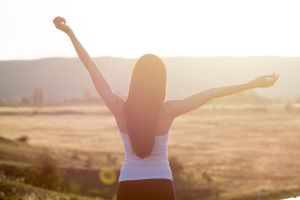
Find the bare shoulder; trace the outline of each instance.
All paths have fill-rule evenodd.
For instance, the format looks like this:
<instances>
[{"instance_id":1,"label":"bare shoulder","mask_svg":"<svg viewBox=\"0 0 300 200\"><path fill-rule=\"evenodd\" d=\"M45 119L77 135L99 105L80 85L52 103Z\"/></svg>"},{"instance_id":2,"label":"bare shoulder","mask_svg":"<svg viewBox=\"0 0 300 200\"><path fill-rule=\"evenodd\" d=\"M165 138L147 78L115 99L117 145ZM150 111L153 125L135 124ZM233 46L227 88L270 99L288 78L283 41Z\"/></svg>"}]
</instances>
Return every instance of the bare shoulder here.
<instances>
[{"instance_id":1,"label":"bare shoulder","mask_svg":"<svg viewBox=\"0 0 300 200\"><path fill-rule=\"evenodd\" d=\"M125 100L122 97L118 96L119 97L115 99L114 110L113 108L114 112L113 113L115 117L123 117L123 109L125 104Z\"/></svg>"},{"instance_id":2,"label":"bare shoulder","mask_svg":"<svg viewBox=\"0 0 300 200\"><path fill-rule=\"evenodd\" d=\"M181 101L179 100L168 100L164 102L163 107L163 116L166 118L175 118L176 116L176 108L180 107L181 103Z\"/></svg>"},{"instance_id":3,"label":"bare shoulder","mask_svg":"<svg viewBox=\"0 0 300 200\"><path fill-rule=\"evenodd\" d=\"M123 109L125 104L125 100L123 101L119 101L116 105L115 111L114 115L115 119L118 129L124 133L127 133L128 132L126 124L126 121L124 115Z\"/></svg>"}]
</instances>

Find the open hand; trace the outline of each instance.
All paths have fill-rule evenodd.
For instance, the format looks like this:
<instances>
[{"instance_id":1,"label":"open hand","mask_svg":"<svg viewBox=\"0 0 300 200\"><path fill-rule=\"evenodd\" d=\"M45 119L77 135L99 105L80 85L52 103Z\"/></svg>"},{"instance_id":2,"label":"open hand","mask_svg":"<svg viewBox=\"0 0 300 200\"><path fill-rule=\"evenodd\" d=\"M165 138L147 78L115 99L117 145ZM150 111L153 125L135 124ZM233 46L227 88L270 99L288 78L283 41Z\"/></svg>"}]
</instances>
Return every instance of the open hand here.
<instances>
[{"instance_id":1,"label":"open hand","mask_svg":"<svg viewBox=\"0 0 300 200\"><path fill-rule=\"evenodd\" d=\"M54 24L56 28L66 33L67 34L71 33L72 32L71 28L67 25L66 26L66 21L63 17L57 16L59 17L55 17L53 21Z\"/></svg>"},{"instance_id":2,"label":"open hand","mask_svg":"<svg viewBox=\"0 0 300 200\"><path fill-rule=\"evenodd\" d=\"M274 85L274 84L277 80L279 78L279 74L275 75L277 74L274 72L270 75L267 75L261 76L257 78L250 82L250 83L253 87L257 87L266 88L271 86Z\"/></svg>"}]
</instances>

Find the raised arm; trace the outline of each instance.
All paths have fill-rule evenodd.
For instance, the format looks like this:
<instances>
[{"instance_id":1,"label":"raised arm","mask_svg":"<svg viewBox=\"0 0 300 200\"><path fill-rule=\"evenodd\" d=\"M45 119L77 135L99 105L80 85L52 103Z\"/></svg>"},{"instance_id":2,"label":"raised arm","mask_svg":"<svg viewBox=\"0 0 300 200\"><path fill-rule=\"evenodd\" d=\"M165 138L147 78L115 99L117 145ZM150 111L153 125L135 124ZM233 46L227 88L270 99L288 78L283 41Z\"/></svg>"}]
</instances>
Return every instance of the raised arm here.
<instances>
[{"instance_id":1,"label":"raised arm","mask_svg":"<svg viewBox=\"0 0 300 200\"><path fill-rule=\"evenodd\" d=\"M244 84L228 86L215 88L196 94L181 100L170 100L166 102L165 103L166 113L172 117L176 117L196 109L213 99L222 97L230 95L241 92L245 90L256 88L266 88L271 86L276 82L279 77L279 73L277 76L274 72L272 73L274 74L261 76L255 79L254 80Z\"/></svg>"},{"instance_id":2,"label":"raised arm","mask_svg":"<svg viewBox=\"0 0 300 200\"><path fill-rule=\"evenodd\" d=\"M88 71L91 77L97 91L107 106L114 115L116 115L120 114L123 105L125 101L119 96L112 91L109 85L101 72L82 45L81 44L70 27L66 25L66 21L64 18L60 17L56 17L53 21L54 25L55 23L56 28L62 31L68 35L71 40L74 47L81 61L84 65Z\"/></svg>"}]
</instances>

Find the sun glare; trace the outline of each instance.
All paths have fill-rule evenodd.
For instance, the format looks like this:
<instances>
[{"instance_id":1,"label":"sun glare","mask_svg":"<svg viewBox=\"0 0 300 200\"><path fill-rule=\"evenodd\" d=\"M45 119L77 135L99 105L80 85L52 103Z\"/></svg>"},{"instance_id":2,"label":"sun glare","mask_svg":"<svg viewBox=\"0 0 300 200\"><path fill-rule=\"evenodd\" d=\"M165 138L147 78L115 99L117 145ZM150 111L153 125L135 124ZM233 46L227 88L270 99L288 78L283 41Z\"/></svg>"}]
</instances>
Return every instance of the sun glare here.
<instances>
[{"instance_id":1,"label":"sun glare","mask_svg":"<svg viewBox=\"0 0 300 200\"><path fill-rule=\"evenodd\" d=\"M3 29L3 36L0 41L1 46L7 50L0 53L0 59L63 56L75 56L72 46L65 41L65 36L56 32L51 21L57 15L64 16L91 55L96 56L109 56L138 57L145 53L151 52L163 56L250 56L263 55L300 56L300 28L296 25L300 16L298 10L300 2L296 1L260 1L256 0L248 1L231 0L227 1L189 1L185 2L179 1L140 1L136 0L122 1L60 1L56 0L43 2L35 0L25 1L12 0L7 2L0 8L1 22Z\"/></svg>"}]
</instances>

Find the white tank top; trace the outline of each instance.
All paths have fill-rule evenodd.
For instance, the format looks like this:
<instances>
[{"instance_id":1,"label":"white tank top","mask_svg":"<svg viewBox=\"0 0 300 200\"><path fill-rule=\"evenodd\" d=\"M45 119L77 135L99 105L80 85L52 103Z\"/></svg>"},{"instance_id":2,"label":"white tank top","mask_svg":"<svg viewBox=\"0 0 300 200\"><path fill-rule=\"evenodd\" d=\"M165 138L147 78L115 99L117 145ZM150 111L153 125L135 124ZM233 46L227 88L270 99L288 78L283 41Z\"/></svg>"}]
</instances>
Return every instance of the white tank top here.
<instances>
[{"instance_id":1,"label":"white tank top","mask_svg":"<svg viewBox=\"0 0 300 200\"><path fill-rule=\"evenodd\" d=\"M155 142L154 147L150 155L143 159L140 158L133 153L131 146L129 135L125 134L120 131L123 142L125 153L125 160L121 169L120 174L119 181L131 180L152 179L168 179L173 180L171 170L169 164L167 153L167 146L169 133L159 136L155 136Z\"/></svg>"}]
</instances>

